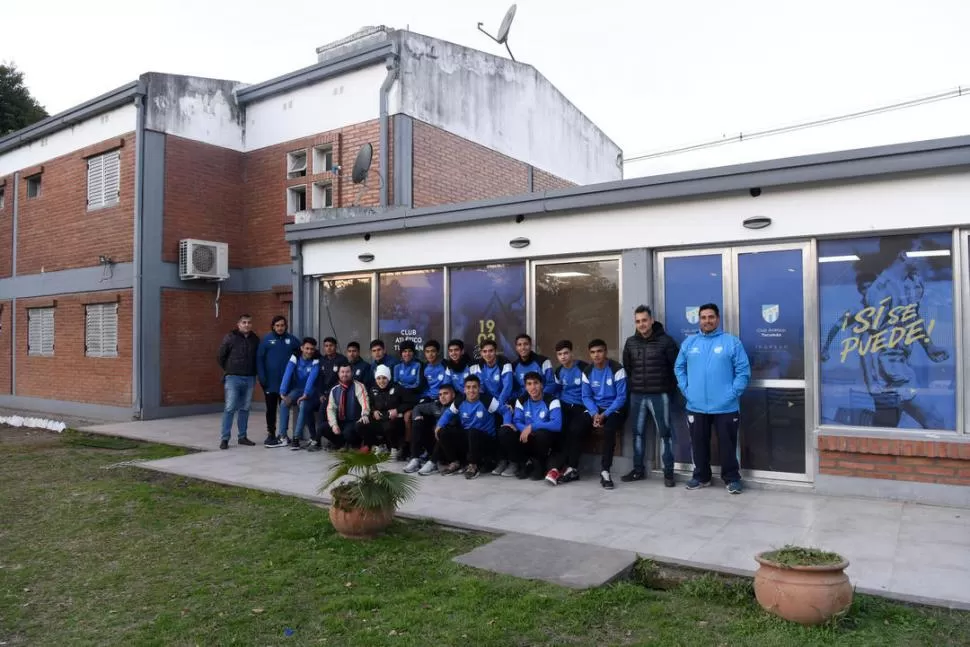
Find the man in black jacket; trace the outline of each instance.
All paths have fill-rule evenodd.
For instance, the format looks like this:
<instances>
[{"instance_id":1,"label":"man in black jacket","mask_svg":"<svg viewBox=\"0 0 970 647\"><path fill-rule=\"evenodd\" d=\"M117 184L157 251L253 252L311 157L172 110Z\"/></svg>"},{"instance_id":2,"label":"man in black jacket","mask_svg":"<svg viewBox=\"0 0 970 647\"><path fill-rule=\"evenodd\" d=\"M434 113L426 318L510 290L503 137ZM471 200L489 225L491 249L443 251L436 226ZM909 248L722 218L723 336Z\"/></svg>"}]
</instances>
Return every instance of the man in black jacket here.
<instances>
[{"instance_id":1,"label":"man in black jacket","mask_svg":"<svg viewBox=\"0 0 970 647\"><path fill-rule=\"evenodd\" d=\"M673 429L670 422L670 394L675 391L677 385L673 369L680 349L673 338L664 331L663 325L653 319L650 307L641 304L634 310L636 333L627 339L623 351L623 364L626 372L631 404L630 412L633 416L634 470L620 478L626 483L646 478L645 459L645 436L648 411L655 424L659 435L663 442L662 457L665 486L675 487L673 472Z\"/></svg>"},{"instance_id":2,"label":"man in black jacket","mask_svg":"<svg viewBox=\"0 0 970 647\"><path fill-rule=\"evenodd\" d=\"M236 414L238 445L251 446L255 444L247 438L249 414L257 375L257 355L260 339L252 330L252 320L249 314L243 314L238 319L236 329L225 336L218 350L218 362L224 373L223 381L224 385L225 403L221 431L220 449L228 449L234 414Z\"/></svg>"}]
</instances>

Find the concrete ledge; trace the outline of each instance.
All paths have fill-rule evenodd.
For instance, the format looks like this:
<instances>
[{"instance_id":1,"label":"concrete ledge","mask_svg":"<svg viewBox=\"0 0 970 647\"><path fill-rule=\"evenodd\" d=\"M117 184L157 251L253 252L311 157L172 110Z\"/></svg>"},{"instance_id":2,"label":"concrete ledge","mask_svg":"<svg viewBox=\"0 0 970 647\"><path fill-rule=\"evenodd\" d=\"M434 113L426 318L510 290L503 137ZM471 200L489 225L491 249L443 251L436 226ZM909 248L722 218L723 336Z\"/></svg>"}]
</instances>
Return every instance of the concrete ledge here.
<instances>
[{"instance_id":1,"label":"concrete ledge","mask_svg":"<svg viewBox=\"0 0 970 647\"><path fill-rule=\"evenodd\" d=\"M133 419L133 410L129 407L124 407L46 399L22 396L0 395L0 407L15 410L40 414L60 415L91 420L118 421L129 421Z\"/></svg>"},{"instance_id":2,"label":"concrete ledge","mask_svg":"<svg viewBox=\"0 0 970 647\"><path fill-rule=\"evenodd\" d=\"M820 474L816 476L815 487L817 493L826 495L843 496L851 496L966 508L970 507L970 487L965 486L865 478Z\"/></svg>"},{"instance_id":3,"label":"concrete ledge","mask_svg":"<svg viewBox=\"0 0 970 647\"><path fill-rule=\"evenodd\" d=\"M510 533L465 554L456 557L452 560L464 565L526 579L539 580L576 589L586 589L604 586L629 575L637 559L637 554L633 552L564 540L530 535Z\"/></svg>"}]
</instances>

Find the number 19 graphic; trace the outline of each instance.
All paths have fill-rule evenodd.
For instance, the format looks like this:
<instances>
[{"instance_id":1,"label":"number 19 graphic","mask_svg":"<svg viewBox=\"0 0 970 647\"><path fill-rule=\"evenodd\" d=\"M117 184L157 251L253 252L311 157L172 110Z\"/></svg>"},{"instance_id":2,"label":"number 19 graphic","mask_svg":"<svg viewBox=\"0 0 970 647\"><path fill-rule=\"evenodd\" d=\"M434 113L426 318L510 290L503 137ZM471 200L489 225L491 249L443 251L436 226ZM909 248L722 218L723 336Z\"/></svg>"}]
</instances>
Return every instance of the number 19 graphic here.
<instances>
[{"instance_id":1,"label":"number 19 graphic","mask_svg":"<svg viewBox=\"0 0 970 647\"><path fill-rule=\"evenodd\" d=\"M477 337L476 342L479 347L484 341L489 340L496 341L495 328L496 326L495 321L490 319L491 320L479 320L480 332Z\"/></svg>"}]
</instances>

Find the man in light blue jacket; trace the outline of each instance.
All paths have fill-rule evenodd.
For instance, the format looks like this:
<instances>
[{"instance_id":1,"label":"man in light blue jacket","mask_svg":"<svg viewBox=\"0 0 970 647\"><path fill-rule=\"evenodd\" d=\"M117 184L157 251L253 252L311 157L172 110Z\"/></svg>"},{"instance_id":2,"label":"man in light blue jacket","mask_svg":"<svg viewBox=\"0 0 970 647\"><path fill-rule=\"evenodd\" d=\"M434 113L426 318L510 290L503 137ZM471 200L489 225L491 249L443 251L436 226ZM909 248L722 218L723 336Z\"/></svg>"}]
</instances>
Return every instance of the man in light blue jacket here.
<instances>
[{"instance_id":1,"label":"man in light blue jacket","mask_svg":"<svg viewBox=\"0 0 970 647\"><path fill-rule=\"evenodd\" d=\"M712 427L716 430L720 452L721 476L731 494L741 494L742 488L738 457L738 438L740 415L739 398L747 387L751 374L749 360L739 338L720 330L719 310L717 304L709 303L699 307L700 333L687 338L681 346L675 365L675 372L679 389L687 400L687 413L694 467L693 475L686 487L690 490L711 486L710 450Z\"/></svg>"}]
</instances>

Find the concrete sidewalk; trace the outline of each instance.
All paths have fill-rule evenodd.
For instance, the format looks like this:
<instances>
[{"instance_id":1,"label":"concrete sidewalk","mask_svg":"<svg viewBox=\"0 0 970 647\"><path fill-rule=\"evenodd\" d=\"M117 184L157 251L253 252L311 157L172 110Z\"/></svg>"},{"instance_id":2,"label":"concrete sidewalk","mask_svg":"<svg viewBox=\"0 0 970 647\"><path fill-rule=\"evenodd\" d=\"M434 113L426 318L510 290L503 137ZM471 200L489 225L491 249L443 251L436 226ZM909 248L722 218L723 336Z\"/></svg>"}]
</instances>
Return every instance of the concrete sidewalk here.
<instances>
[{"instance_id":1,"label":"concrete sidewalk","mask_svg":"<svg viewBox=\"0 0 970 647\"><path fill-rule=\"evenodd\" d=\"M851 562L848 572L857 590L899 599L970 610L970 510L869 499L821 496L813 493L750 489L740 496L730 496L721 486L690 492L683 487L665 488L657 478L634 484L617 483L615 491L604 491L591 473L585 481L559 486L487 475L470 482L459 475L444 477L437 474L421 478L419 495L400 510L407 517L432 519L443 524L495 532L529 534L630 550L659 561L749 576L758 567L753 557L757 552L791 543L815 546L839 552ZM210 415L176 419L91 426L86 431L213 451L143 463L145 468L173 474L323 501L316 491L330 466L330 454L230 445L230 451L217 451L219 416ZM389 469L401 469L402 463L388 463ZM262 441L262 431L252 439Z\"/></svg>"}]
</instances>

